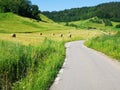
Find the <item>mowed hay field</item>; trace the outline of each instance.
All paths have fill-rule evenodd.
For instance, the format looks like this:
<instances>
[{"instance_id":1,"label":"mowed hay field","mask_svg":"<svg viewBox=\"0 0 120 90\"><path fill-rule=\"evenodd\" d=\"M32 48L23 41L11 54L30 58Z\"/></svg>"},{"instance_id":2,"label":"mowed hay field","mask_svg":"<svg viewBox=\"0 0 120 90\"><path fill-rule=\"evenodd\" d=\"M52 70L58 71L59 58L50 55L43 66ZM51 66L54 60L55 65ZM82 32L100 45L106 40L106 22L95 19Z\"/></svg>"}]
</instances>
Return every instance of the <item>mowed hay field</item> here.
<instances>
[{"instance_id":1,"label":"mowed hay field","mask_svg":"<svg viewBox=\"0 0 120 90\"><path fill-rule=\"evenodd\" d=\"M83 30L66 30L60 31L58 30L54 31L56 30L51 31L53 30L45 32L30 33L16 33L16 37L12 37L12 33L10 34L4 33L0 33L0 38L1 40L5 40L17 42L27 45L36 45L37 43L44 42L42 41L46 38L57 41L63 41L61 40L68 41L74 40L81 39L79 40L83 39L87 39L93 37L97 35L99 35L100 32L96 30L95 31ZM63 36L60 35L62 34ZM71 33L71 38L70 36ZM40 34L42 33L42 35Z\"/></svg>"},{"instance_id":2,"label":"mowed hay field","mask_svg":"<svg viewBox=\"0 0 120 90\"><path fill-rule=\"evenodd\" d=\"M63 40L67 40L67 41L75 39L87 39L97 35L101 33L100 32L96 30L88 30L76 29L72 27L67 27L56 23L50 19L45 16L41 14L40 15L40 16L42 20L43 21L37 21L33 19L23 17L16 15L12 13L4 13L0 14L0 39L3 40L13 41L21 43L26 45L30 45L28 44L34 45L38 43L43 41L46 38L59 41ZM16 38L13 38L11 35L15 33L16 34ZM64 35L61 38L60 34ZM71 39L69 36L71 33ZM42 35L39 34L42 33Z\"/></svg>"}]
</instances>

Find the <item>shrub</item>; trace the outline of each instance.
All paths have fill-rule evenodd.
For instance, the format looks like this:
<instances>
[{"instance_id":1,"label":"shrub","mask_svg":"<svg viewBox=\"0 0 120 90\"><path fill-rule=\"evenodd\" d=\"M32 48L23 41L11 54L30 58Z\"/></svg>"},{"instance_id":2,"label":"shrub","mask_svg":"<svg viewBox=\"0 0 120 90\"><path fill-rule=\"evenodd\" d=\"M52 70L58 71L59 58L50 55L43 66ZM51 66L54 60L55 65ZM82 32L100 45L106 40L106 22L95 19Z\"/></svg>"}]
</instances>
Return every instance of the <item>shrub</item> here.
<instances>
[{"instance_id":1,"label":"shrub","mask_svg":"<svg viewBox=\"0 0 120 90\"><path fill-rule=\"evenodd\" d=\"M105 24L105 26L113 26L110 20L108 19L103 19L103 21Z\"/></svg>"},{"instance_id":2,"label":"shrub","mask_svg":"<svg viewBox=\"0 0 120 90\"><path fill-rule=\"evenodd\" d=\"M74 27L76 27L77 29L78 26L72 23L70 24L69 25L69 26Z\"/></svg>"},{"instance_id":3,"label":"shrub","mask_svg":"<svg viewBox=\"0 0 120 90\"><path fill-rule=\"evenodd\" d=\"M69 26L69 22L66 22L65 26Z\"/></svg>"},{"instance_id":4,"label":"shrub","mask_svg":"<svg viewBox=\"0 0 120 90\"><path fill-rule=\"evenodd\" d=\"M95 18L92 18L88 21L95 23L102 24L102 20L101 20L97 17L93 17Z\"/></svg>"},{"instance_id":5,"label":"shrub","mask_svg":"<svg viewBox=\"0 0 120 90\"><path fill-rule=\"evenodd\" d=\"M120 24L118 24L114 27L119 28L120 28Z\"/></svg>"}]
</instances>

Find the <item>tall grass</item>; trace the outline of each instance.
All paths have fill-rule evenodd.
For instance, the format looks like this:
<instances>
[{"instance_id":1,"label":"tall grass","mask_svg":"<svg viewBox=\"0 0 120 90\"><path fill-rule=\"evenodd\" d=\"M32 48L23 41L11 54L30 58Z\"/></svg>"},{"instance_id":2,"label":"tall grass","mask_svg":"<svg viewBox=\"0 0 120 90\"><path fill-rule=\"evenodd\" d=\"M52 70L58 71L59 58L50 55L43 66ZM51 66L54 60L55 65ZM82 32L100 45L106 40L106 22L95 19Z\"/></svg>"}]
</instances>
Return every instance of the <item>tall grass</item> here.
<instances>
[{"instance_id":1,"label":"tall grass","mask_svg":"<svg viewBox=\"0 0 120 90\"><path fill-rule=\"evenodd\" d=\"M48 90L53 81L57 74L59 69L60 69L64 60L65 53L64 42L58 42L45 39L43 43L36 47L30 46L26 46L6 41L0 41L0 79L0 90L38 90Z\"/></svg>"},{"instance_id":2,"label":"tall grass","mask_svg":"<svg viewBox=\"0 0 120 90\"><path fill-rule=\"evenodd\" d=\"M31 60L32 59L28 56L31 56L31 49L29 49L26 47L22 45L9 42L4 41L0 41L0 89L7 90L9 90L11 86L12 83L17 81L24 77L25 76L26 76L28 66L29 67L30 67L30 63L29 63Z\"/></svg>"},{"instance_id":3,"label":"tall grass","mask_svg":"<svg viewBox=\"0 0 120 90\"><path fill-rule=\"evenodd\" d=\"M93 38L89 40L85 43L88 47L95 49L104 53L107 55L108 55L113 58L118 59L120 62L120 32L116 33L118 34L112 36L106 35L101 37L101 36Z\"/></svg>"}]
</instances>

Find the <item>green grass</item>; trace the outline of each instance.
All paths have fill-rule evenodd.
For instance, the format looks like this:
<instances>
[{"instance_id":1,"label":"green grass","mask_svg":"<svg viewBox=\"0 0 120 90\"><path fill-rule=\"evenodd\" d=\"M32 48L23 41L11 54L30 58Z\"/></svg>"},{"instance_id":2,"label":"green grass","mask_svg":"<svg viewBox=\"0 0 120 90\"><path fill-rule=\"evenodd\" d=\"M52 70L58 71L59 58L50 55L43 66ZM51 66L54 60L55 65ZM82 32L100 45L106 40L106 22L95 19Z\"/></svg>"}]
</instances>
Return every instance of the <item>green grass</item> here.
<instances>
[{"instance_id":1,"label":"green grass","mask_svg":"<svg viewBox=\"0 0 120 90\"><path fill-rule=\"evenodd\" d=\"M38 15L41 17L42 21L49 23L55 23L55 22L42 14Z\"/></svg>"},{"instance_id":2,"label":"green grass","mask_svg":"<svg viewBox=\"0 0 120 90\"><path fill-rule=\"evenodd\" d=\"M95 34L99 33L98 31L94 32L95 31L79 30L75 30L69 31L73 34L72 38L69 38L67 37L68 31L63 31L62 33L67 36L61 37L56 35L60 33L60 30L59 33L56 29L56 31L52 30L54 31L45 32L44 31L43 36L39 36L39 34L38 33L22 34L17 34L17 37L15 38L10 38L9 34L0 34L1 38L5 38L6 41L0 40L0 73L0 89L4 90L4 89L8 90L12 88L14 90L48 90L50 86L53 82L56 76L64 61L65 55L65 51L64 44L63 40L68 41L78 40L82 39L86 39L92 37L94 37ZM48 40L46 38L44 42L42 42L44 37L47 37L52 40ZM51 34L49 34L54 32L55 34L55 36L51 36ZM16 43L20 40L22 41L19 43L21 43L25 45L20 45L22 44ZM30 41L33 44L31 45L30 46ZM27 47L25 42L27 44L28 42ZM57 40L55 41L51 41L53 40ZM34 39L31 41L29 40Z\"/></svg>"},{"instance_id":3,"label":"green grass","mask_svg":"<svg viewBox=\"0 0 120 90\"><path fill-rule=\"evenodd\" d=\"M110 35L106 36L108 35L103 36L99 36L91 39L86 42L85 45L87 45L89 47L104 53L107 55L120 61L120 33L119 31L116 35L108 36Z\"/></svg>"},{"instance_id":4,"label":"green grass","mask_svg":"<svg viewBox=\"0 0 120 90\"><path fill-rule=\"evenodd\" d=\"M33 45L35 45L43 41L45 37L46 38L47 36L47 38L57 41L59 41L66 40L64 41L69 40L74 40L76 38L83 39L87 39L92 37L96 37L94 36L101 34L101 32L97 30L80 30L75 29L71 30L57 30L43 31L39 32L35 33L16 33L16 38L11 37L11 34L7 33L0 33L0 40L5 40L14 42L18 42L23 44L26 45L30 45L28 44ZM67 36L70 34L68 33L70 32L72 36L71 38ZM63 37L60 37L60 34L63 34ZM40 35L41 32L42 32L43 35ZM53 33L55 34L53 37Z\"/></svg>"},{"instance_id":5,"label":"green grass","mask_svg":"<svg viewBox=\"0 0 120 90\"><path fill-rule=\"evenodd\" d=\"M0 89L5 90L9 90L11 86L12 83L19 80L26 75L27 71L27 68L31 66L29 62L31 61L31 47L27 48L26 46L18 44L19 43L13 43L6 41L0 41L0 53L1 51L0 56Z\"/></svg>"},{"instance_id":6,"label":"green grass","mask_svg":"<svg viewBox=\"0 0 120 90\"><path fill-rule=\"evenodd\" d=\"M0 33L20 33L29 32L27 33L32 32L37 32L44 31L55 30L59 30L70 29L70 28L60 25L56 23L52 22L53 21L49 19L43 15L40 15L42 20L44 21L39 21L39 22L33 19L23 17L16 15L12 13L0 13ZM46 22L47 21L49 22Z\"/></svg>"},{"instance_id":7,"label":"green grass","mask_svg":"<svg viewBox=\"0 0 120 90\"><path fill-rule=\"evenodd\" d=\"M40 16L42 20L43 21L39 22L35 20L19 16L12 13L1 13L0 16L0 90L48 90L55 78L64 61L65 56L65 52L64 43L67 41L71 41L75 40L86 39L100 35L100 31L96 30L84 30L78 29L80 30L70 27L68 27L61 25L58 24L44 16L45 15L40 14ZM16 38L11 37L10 33L16 33ZM68 34L72 33L72 38L68 37ZM60 37L60 34L63 34L63 37ZM41 31L43 35L40 35ZM46 39L44 38L48 38L51 40ZM55 34L53 37L53 33Z\"/></svg>"},{"instance_id":8,"label":"green grass","mask_svg":"<svg viewBox=\"0 0 120 90\"><path fill-rule=\"evenodd\" d=\"M96 32L89 31L82 31L78 30L76 31L72 31L73 35L75 34L75 37L69 38L65 37L63 38L56 36L54 37L56 38L51 38L53 40L51 40L45 39L44 42L39 43L38 41L35 41L38 38L36 32L34 35L32 32L32 34L34 38L33 40L38 44L36 44L31 46L29 43L27 46L16 42L18 41L20 36L16 35L18 36L15 38L11 38L14 42L0 40L0 81L0 89L2 90L6 89L7 90L11 89L14 90L48 90L51 85L53 82L56 76L64 61L65 55L65 50L64 43L67 41L79 40L84 38L88 38L88 34L92 36L89 37L93 37ZM25 39L26 41L28 38L28 36L24 35L22 41ZM3 34L4 37L6 37L8 38L4 40L8 40L9 37L5 36L9 34ZM45 34L48 36L50 32L49 32ZM65 33L64 34L69 32L67 30ZM55 33L59 33L57 30ZM29 40L25 42L30 42L30 40ZM30 34L30 36L29 39L31 36ZM55 40L57 41L52 41ZM51 32L53 32L52 30ZM84 37L81 37L82 36ZM49 38L50 39L50 36ZM63 41L64 40L66 41Z\"/></svg>"},{"instance_id":9,"label":"green grass","mask_svg":"<svg viewBox=\"0 0 120 90\"><path fill-rule=\"evenodd\" d=\"M58 42L46 39L43 43L38 46L35 47L31 46L25 46L17 43L13 43L5 41L0 41L0 62L0 89L5 90L11 90L9 89L18 90L48 90L53 81L62 65L64 61L65 53L64 42Z\"/></svg>"},{"instance_id":10,"label":"green grass","mask_svg":"<svg viewBox=\"0 0 120 90\"><path fill-rule=\"evenodd\" d=\"M96 18L99 19L97 20L102 22L103 23L92 22L91 19L93 20L95 20L93 19L97 17L92 17L94 18L90 18L90 19L77 21L69 22L69 25L73 24L76 28L87 29L92 30L96 29L97 30L107 31L112 30L120 30L120 29L114 27L116 26L116 25L120 23L120 22L112 22L113 26L105 26L105 24L102 19ZM64 25L67 23L63 22L60 24Z\"/></svg>"}]
</instances>

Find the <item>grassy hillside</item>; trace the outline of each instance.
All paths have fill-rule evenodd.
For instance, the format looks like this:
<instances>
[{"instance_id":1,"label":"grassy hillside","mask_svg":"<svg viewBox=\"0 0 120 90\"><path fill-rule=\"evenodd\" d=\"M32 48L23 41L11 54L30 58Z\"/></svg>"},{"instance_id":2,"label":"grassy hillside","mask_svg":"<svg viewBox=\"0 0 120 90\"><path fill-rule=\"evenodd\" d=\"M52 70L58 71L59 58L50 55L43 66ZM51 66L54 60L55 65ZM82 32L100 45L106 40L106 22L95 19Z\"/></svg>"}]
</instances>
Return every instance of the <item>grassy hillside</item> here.
<instances>
[{"instance_id":1,"label":"grassy hillside","mask_svg":"<svg viewBox=\"0 0 120 90\"><path fill-rule=\"evenodd\" d=\"M120 28L116 28L114 27L118 24L120 24L120 22L116 22L110 21L112 24L112 26L105 26L105 22L102 21L104 20L97 17L94 17L86 20L74 21L66 23L64 22L60 24L65 25L69 24L67 25L69 26L83 29L94 30L96 30L94 29L106 31L113 30L120 30Z\"/></svg>"},{"instance_id":2,"label":"grassy hillside","mask_svg":"<svg viewBox=\"0 0 120 90\"><path fill-rule=\"evenodd\" d=\"M58 24L54 23L50 24L52 23L40 22L39 22L33 19L23 17L16 15L12 13L1 13L0 16L0 33L9 33L18 32L16 33L21 32L38 32L42 31L55 30L62 30L63 28L68 29L68 28ZM39 16L41 16L43 21L53 22L53 21L42 15Z\"/></svg>"},{"instance_id":3,"label":"grassy hillside","mask_svg":"<svg viewBox=\"0 0 120 90\"><path fill-rule=\"evenodd\" d=\"M23 17L16 15L12 13L1 13L0 16L0 39L3 40L18 42L23 44L27 45L31 44L34 45L38 43L43 41L45 38L49 38L50 39L59 41L64 40L70 40L79 38L80 39L85 39L95 36L95 34L99 34L99 31L95 30L95 31L84 30L80 29L78 30L73 27L67 27L63 25L58 24L53 21L45 16L41 14L40 15L40 16L42 20L43 21L39 22L33 19ZM11 33L16 33L16 38L12 38L11 36ZM72 38L69 38L68 34L72 34ZM63 37L60 37L60 34L63 34ZM42 33L42 35L39 34Z\"/></svg>"},{"instance_id":4,"label":"grassy hillside","mask_svg":"<svg viewBox=\"0 0 120 90\"><path fill-rule=\"evenodd\" d=\"M44 15L43 14L39 14L39 16L40 16L42 21L44 22L51 23L55 23L55 22Z\"/></svg>"}]
</instances>

